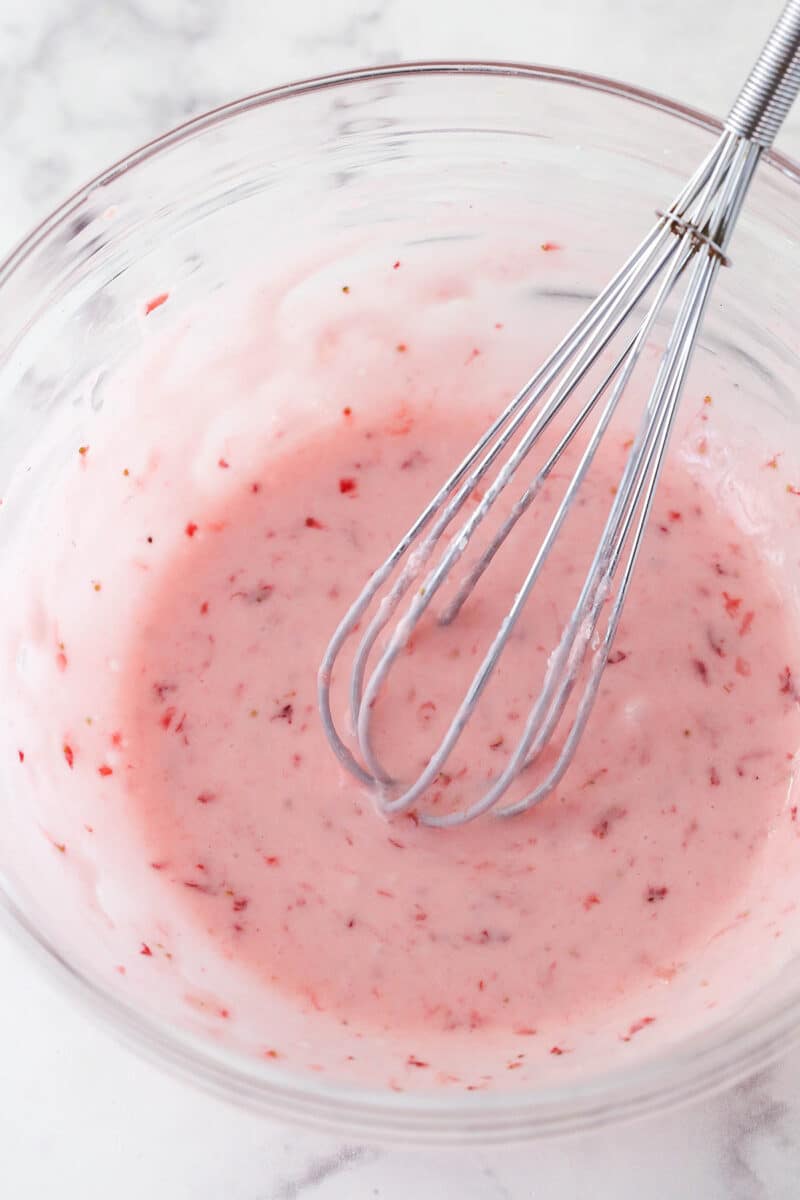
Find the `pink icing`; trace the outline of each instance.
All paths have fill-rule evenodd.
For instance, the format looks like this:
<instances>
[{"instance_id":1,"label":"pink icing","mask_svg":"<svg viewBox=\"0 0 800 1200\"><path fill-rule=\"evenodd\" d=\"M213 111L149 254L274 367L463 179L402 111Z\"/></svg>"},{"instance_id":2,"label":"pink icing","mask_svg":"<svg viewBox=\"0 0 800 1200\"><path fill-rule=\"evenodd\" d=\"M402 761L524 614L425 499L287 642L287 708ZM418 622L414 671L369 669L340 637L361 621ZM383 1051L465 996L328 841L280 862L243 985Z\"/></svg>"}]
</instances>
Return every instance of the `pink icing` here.
<instances>
[{"instance_id":1,"label":"pink icing","mask_svg":"<svg viewBox=\"0 0 800 1200\"><path fill-rule=\"evenodd\" d=\"M798 717L786 646L793 644L777 596L753 549L689 476L676 466L666 476L647 546L591 724L567 779L539 810L512 821L485 820L459 831L425 830L410 816L386 824L331 757L315 708L315 673L331 629L379 556L392 545L480 428L480 418L458 423L423 409L413 393L401 418L374 424L357 409L332 431L287 453L259 474L257 493L248 474L234 502L197 514L142 619L144 636L132 650L119 719L148 854L162 865L190 922L271 986L289 989L363 1029L535 1028L558 1019L565 1028L654 977L668 977L733 904L783 806ZM622 448L612 448L558 552L556 567L534 599L501 666L500 679L432 793L433 805L463 806L508 757L575 587L574 570L596 538L597 514L621 468ZM403 659L376 722L387 761L398 771L422 762L432 729L450 715L517 582L530 530L523 528L457 625L444 632L424 625ZM544 495L540 521L555 499Z\"/></svg>"},{"instance_id":2,"label":"pink icing","mask_svg":"<svg viewBox=\"0 0 800 1200\"><path fill-rule=\"evenodd\" d=\"M118 382L115 416L70 450L55 518L45 505L35 539L26 542L9 618L6 670L13 675L26 648L7 750L52 856L48 870L79 874L108 919L106 971L168 991L206 1027L237 1029L246 1048L346 1075L360 1054L381 1084L487 1086L503 1069L528 1082L556 1059L645 1042L676 1015L670 989L707 987L703 956L750 918L751 892L762 896L765 928L776 926L763 881L779 832L781 873L796 862L796 809L787 797L800 724L794 680L800 664L795 626L759 547L721 506L696 463L712 428L670 459L625 616L586 737L564 783L539 809L510 823L486 819L452 833L425 830L410 816L387 824L330 755L315 708L315 673L326 642L349 600L526 371L533 355L516 286L527 270L500 254L481 278L443 251L440 262L365 267L345 284L325 273L276 280L223 346L200 363L190 328L165 341ZM613 431L573 519L473 725L429 799L440 807L469 802L506 759L571 601L625 456L631 421ZM378 745L398 775L423 761L514 592L559 492L556 476L453 629L422 626L375 715ZM263 1013L285 1001L301 1025L283 1033ZM706 418L702 398L689 398L693 414Z\"/></svg>"}]
</instances>

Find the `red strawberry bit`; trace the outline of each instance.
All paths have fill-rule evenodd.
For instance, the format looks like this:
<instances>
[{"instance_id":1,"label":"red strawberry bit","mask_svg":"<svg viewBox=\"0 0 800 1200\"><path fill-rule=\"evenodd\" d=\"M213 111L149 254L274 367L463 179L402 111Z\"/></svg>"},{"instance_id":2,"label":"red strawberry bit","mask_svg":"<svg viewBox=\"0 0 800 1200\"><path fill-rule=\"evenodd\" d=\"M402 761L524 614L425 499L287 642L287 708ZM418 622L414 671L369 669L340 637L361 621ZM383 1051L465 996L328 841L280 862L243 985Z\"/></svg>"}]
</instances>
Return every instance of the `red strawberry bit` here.
<instances>
[{"instance_id":1,"label":"red strawberry bit","mask_svg":"<svg viewBox=\"0 0 800 1200\"><path fill-rule=\"evenodd\" d=\"M221 469L229 469L230 464L224 457L219 457L217 466Z\"/></svg>"},{"instance_id":2,"label":"red strawberry bit","mask_svg":"<svg viewBox=\"0 0 800 1200\"><path fill-rule=\"evenodd\" d=\"M71 746L65 743L63 746L63 754L69 768L72 769L74 765L74 752Z\"/></svg>"},{"instance_id":3,"label":"red strawberry bit","mask_svg":"<svg viewBox=\"0 0 800 1200\"><path fill-rule=\"evenodd\" d=\"M561 249L561 245L553 241L545 241L540 245L541 250L545 252L550 252L557 251Z\"/></svg>"},{"instance_id":4,"label":"red strawberry bit","mask_svg":"<svg viewBox=\"0 0 800 1200\"><path fill-rule=\"evenodd\" d=\"M745 635L750 631L754 618L755 614L752 610L745 613L745 614L739 628L740 637Z\"/></svg>"},{"instance_id":5,"label":"red strawberry bit","mask_svg":"<svg viewBox=\"0 0 800 1200\"><path fill-rule=\"evenodd\" d=\"M720 786L720 782L721 782L718 770L715 766L711 766L709 773L709 781L711 786Z\"/></svg>"},{"instance_id":6,"label":"red strawberry bit","mask_svg":"<svg viewBox=\"0 0 800 1200\"><path fill-rule=\"evenodd\" d=\"M787 483L786 488L786 492L794 496L800 496L800 488L797 487Z\"/></svg>"},{"instance_id":7,"label":"red strawberry bit","mask_svg":"<svg viewBox=\"0 0 800 1200\"><path fill-rule=\"evenodd\" d=\"M605 814L601 819L597 821L592 830L592 835L601 840L605 839L616 821L627 816L627 809L613 805Z\"/></svg>"},{"instance_id":8,"label":"red strawberry bit","mask_svg":"<svg viewBox=\"0 0 800 1200\"><path fill-rule=\"evenodd\" d=\"M401 261L400 260L396 260L393 265L393 269L395 270L399 269L401 265Z\"/></svg>"},{"instance_id":9,"label":"red strawberry bit","mask_svg":"<svg viewBox=\"0 0 800 1200\"><path fill-rule=\"evenodd\" d=\"M585 896L582 902L585 910L590 911L592 907L600 903L600 898L596 893L592 892Z\"/></svg>"},{"instance_id":10,"label":"red strawberry bit","mask_svg":"<svg viewBox=\"0 0 800 1200\"><path fill-rule=\"evenodd\" d=\"M313 516L310 516L305 519L305 527L311 529L320 530L324 529L324 525Z\"/></svg>"},{"instance_id":11,"label":"red strawberry bit","mask_svg":"<svg viewBox=\"0 0 800 1200\"><path fill-rule=\"evenodd\" d=\"M749 677L751 674L751 667L748 661L738 655L735 662L735 669L737 674L744 677Z\"/></svg>"},{"instance_id":12,"label":"red strawberry bit","mask_svg":"<svg viewBox=\"0 0 800 1200\"><path fill-rule=\"evenodd\" d=\"M669 519L674 522L682 520L682 513L677 510L669 510Z\"/></svg>"},{"instance_id":13,"label":"red strawberry bit","mask_svg":"<svg viewBox=\"0 0 800 1200\"><path fill-rule=\"evenodd\" d=\"M342 415L346 418L352 417L353 409L349 406L345 406L342 410Z\"/></svg>"},{"instance_id":14,"label":"red strawberry bit","mask_svg":"<svg viewBox=\"0 0 800 1200\"><path fill-rule=\"evenodd\" d=\"M108 777L112 775L113 771L112 767L106 764L101 764L98 769L98 773L103 777Z\"/></svg>"},{"instance_id":15,"label":"red strawberry bit","mask_svg":"<svg viewBox=\"0 0 800 1200\"><path fill-rule=\"evenodd\" d=\"M197 891L207 895L213 895L212 889L207 885L194 880L183 880L183 886L191 890Z\"/></svg>"},{"instance_id":16,"label":"red strawberry bit","mask_svg":"<svg viewBox=\"0 0 800 1200\"><path fill-rule=\"evenodd\" d=\"M416 1057L414 1054L409 1054L406 1065L417 1068L429 1068L429 1063Z\"/></svg>"},{"instance_id":17,"label":"red strawberry bit","mask_svg":"<svg viewBox=\"0 0 800 1200\"><path fill-rule=\"evenodd\" d=\"M184 533L190 538L194 537L198 529L198 525L194 522L191 521L186 524Z\"/></svg>"},{"instance_id":18,"label":"red strawberry bit","mask_svg":"<svg viewBox=\"0 0 800 1200\"><path fill-rule=\"evenodd\" d=\"M513 1033L517 1036L535 1036L537 1032L536 1028L525 1026L519 1026L514 1028Z\"/></svg>"},{"instance_id":19,"label":"red strawberry bit","mask_svg":"<svg viewBox=\"0 0 800 1200\"><path fill-rule=\"evenodd\" d=\"M774 455L763 464L764 468L775 470L779 469L778 468L778 459L782 456L781 452Z\"/></svg>"},{"instance_id":20,"label":"red strawberry bit","mask_svg":"<svg viewBox=\"0 0 800 1200\"><path fill-rule=\"evenodd\" d=\"M707 628L707 640L712 650L719 658L726 658L725 639L717 636L711 628Z\"/></svg>"},{"instance_id":21,"label":"red strawberry bit","mask_svg":"<svg viewBox=\"0 0 800 1200\"><path fill-rule=\"evenodd\" d=\"M401 353L405 353L408 348L406 343L401 342L396 345L397 352Z\"/></svg>"},{"instance_id":22,"label":"red strawberry bit","mask_svg":"<svg viewBox=\"0 0 800 1200\"><path fill-rule=\"evenodd\" d=\"M293 720L294 706L290 703L286 703L280 707L278 711L271 717L271 721L284 720L291 725Z\"/></svg>"},{"instance_id":23,"label":"red strawberry bit","mask_svg":"<svg viewBox=\"0 0 800 1200\"><path fill-rule=\"evenodd\" d=\"M139 951L140 955L147 957L152 957L152 951L149 946L149 945L143 942Z\"/></svg>"},{"instance_id":24,"label":"red strawberry bit","mask_svg":"<svg viewBox=\"0 0 800 1200\"><path fill-rule=\"evenodd\" d=\"M791 668L787 664L781 672L779 676L780 688L780 693L789 695L795 702L799 697L795 685Z\"/></svg>"},{"instance_id":25,"label":"red strawberry bit","mask_svg":"<svg viewBox=\"0 0 800 1200\"><path fill-rule=\"evenodd\" d=\"M355 492L357 488L357 481L351 477L344 477L339 479L339 492L342 494L351 494Z\"/></svg>"},{"instance_id":26,"label":"red strawberry bit","mask_svg":"<svg viewBox=\"0 0 800 1200\"><path fill-rule=\"evenodd\" d=\"M647 903L652 903L659 902L665 899L669 889L665 886L662 885L658 886L649 886L645 894L645 899Z\"/></svg>"},{"instance_id":27,"label":"red strawberry bit","mask_svg":"<svg viewBox=\"0 0 800 1200\"><path fill-rule=\"evenodd\" d=\"M60 672L64 672L67 668L69 662L62 646L56 654L56 664Z\"/></svg>"},{"instance_id":28,"label":"red strawberry bit","mask_svg":"<svg viewBox=\"0 0 800 1200\"><path fill-rule=\"evenodd\" d=\"M206 601L201 604L200 609L200 615L207 615L209 610L209 603Z\"/></svg>"},{"instance_id":29,"label":"red strawberry bit","mask_svg":"<svg viewBox=\"0 0 800 1200\"><path fill-rule=\"evenodd\" d=\"M707 664L702 659L693 659L692 662L695 672L707 687L709 683L708 670Z\"/></svg>"},{"instance_id":30,"label":"red strawberry bit","mask_svg":"<svg viewBox=\"0 0 800 1200\"><path fill-rule=\"evenodd\" d=\"M655 1018L651 1016L646 1016L631 1024L626 1035L620 1035L620 1040L624 1042L629 1042L633 1036L655 1022Z\"/></svg>"},{"instance_id":31,"label":"red strawberry bit","mask_svg":"<svg viewBox=\"0 0 800 1200\"><path fill-rule=\"evenodd\" d=\"M169 298L169 292L164 292L155 296L148 301L145 306L145 315L149 315L158 308L165 304Z\"/></svg>"},{"instance_id":32,"label":"red strawberry bit","mask_svg":"<svg viewBox=\"0 0 800 1200\"><path fill-rule=\"evenodd\" d=\"M280 860L279 856L273 855L264 856L264 862L269 866L274 867L280 864Z\"/></svg>"},{"instance_id":33,"label":"red strawberry bit","mask_svg":"<svg viewBox=\"0 0 800 1200\"><path fill-rule=\"evenodd\" d=\"M410 470L429 461L428 457L420 450L416 449L406 458L400 463L400 470Z\"/></svg>"},{"instance_id":34,"label":"red strawberry bit","mask_svg":"<svg viewBox=\"0 0 800 1200\"><path fill-rule=\"evenodd\" d=\"M398 849L403 850L406 848L404 843L392 837L388 837L388 842L393 846Z\"/></svg>"},{"instance_id":35,"label":"red strawberry bit","mask_svg":"<svg viewBox=\"0 0 800 1200\"><path fill-rule=\"evenodd\" d=\"M627 652L619 649L610 652L607 658L607 665L616 665L626 660L628 656Z\"/></svg>"},{"instance_id":36,"label":"red strawberry bit","mask_svg":"<svg viewBox=\"0 0 800 1200\"><path fill-rule=\"evenodd\" d=\"M18 752L18 758L20 763L23 763L25 759L25 755L23 750L19 749Z\"/></svg>"},{"instance_id":37,"label":"red strawberry bit","mask_svg":"<svg viewBox=\"0 0 800 1200\"><path fill-rule=\"evenodd\" d=\"M177 710L174 706L171 706L166 709L164 713L160 718L160 724L165 730L169 729L173 719Z\"/></svg>"},{"instance_id":38,"label":"red strawberry bit","mask_svg":"<svg viewBox=\"0 0 800 1200\"><path fill-rule=\"evenodd\" d=\"M196 799L199 804L206 805L213 802L216 798L215 794L209 791L203 791L197 795Z\"/></svg>"},{"instance_id":39,"label":"red strawberry bit","mask_svg":"<svg viewBox=\"0 0 800 1200\"><path fill-rule=\"evenodd\" d=\"M737 617L742 601L741 597L735 597L730 595L724 590L722 594L724 601L725 612L732 617Z\"/></svg>"},{"instance_id":40,"label":"red strawberry bit","mask_svg":"<svg viewBox=\"0 0 800 1200\"><path fill-rule=\"evenodd\" d=\"M417 717L420 724L424 726L429 724L436 710L436 704L431 700L421 703L417 710Z\"/></svg>"},{"instance_id":41,"label":"red strawberry bit","mask_svg":"<svg viewBox=\"0 0 800 1200\"><path fill-rule=\"evenodd\" d=\"M252 590L239 590L231 594L231 599L242 599L248 604L261 604L271 596L274 590L274 586L261 580Z\"/></svg>"},{"instance_id":42,"label":"red strawberry bit","mask_svg":"<svg viewBox=\"0 0 800 1200\"><path fill-rule=\"evenodd\" d=\"M555 1056L561 1056L570 1052L567 1049L554 1044L549 1051L550 1055Z\"/></svg>"},{"instance_id":43,"label":"red strawberry bit","mask_svg":"<svg viewBox=\"0 0 800 1200\"><path fill-rule=\"evenodd\" d=\"M249 899L242 897L235 897L232 905L233 911L238 912L244 911L249 906Z\"/></svg>"},{"instance_id":44,"label":"red strawberry bit","mask_svg":"<svg viewBox=\"0 0 800 1200\"><path fill-rule=\"evenodd\" d=\"M798 807L799 806L795 805L790 808L790 818L792 822L796 822L798 813Z\"/></svg>"}]
</instances>

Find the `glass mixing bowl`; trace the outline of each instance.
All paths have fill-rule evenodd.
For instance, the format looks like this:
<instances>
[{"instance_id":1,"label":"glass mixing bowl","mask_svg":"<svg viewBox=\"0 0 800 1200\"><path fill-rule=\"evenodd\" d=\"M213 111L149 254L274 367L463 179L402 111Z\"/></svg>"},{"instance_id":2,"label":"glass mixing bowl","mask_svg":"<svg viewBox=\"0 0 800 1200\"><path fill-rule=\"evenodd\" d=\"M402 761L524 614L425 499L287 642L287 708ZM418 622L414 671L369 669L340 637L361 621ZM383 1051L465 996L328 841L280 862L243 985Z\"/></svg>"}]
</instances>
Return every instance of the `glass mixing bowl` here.
<instances>
[{"instance_id":1,"label":"glass mixing bowl","mask_svg":"<svg viewBox=\"0 0 800 1200\"><path fill-rule=\"evenodd\" d=\"M577 314L705 153L720 128L714 120L643 91L572 72L516 65L432 63L354 72L264 92L204 115L128 156L78 192L28 235L0 267L0 496L21 464L29 464L31 496L48 489L48 463L37 450L48 438L91 441L92 422L108 398L105 384L113 368L141 345L143 301L168 288L173 315L209 298L230 278L263 262L269 243L302 246L305 239L381 225L460 230L464 218L500 227L510 214L527 222L537 243L555 215L570 222L571 252L556 299L567 318ZM97 1019L157 1061L238 1103L283 1120L292 1119L365 1138L436 1144L512 1141L602 1125L688 1101L765 1065L800 1028L800 964L790 956L731 1010L653 1058L573 1082L506 1094L424 1096L339 1085L325 1079L294 1076L183 1029L160 1009L157 1000L108 975L72 935L79 916L68 897L57 898L21 850L27 822L11 769L2 768L0 808L5 833L0 851L0 895L9 928L35 948L52 974L71 984ZM790 325L800 262L800 249L793 235L800 209L800 167L771 153L759 173L733 249L737 270L722 273L697 355L736 390L742 402L728 415L731 443L742 442L754 427L788 452L800 443L800 366ZM0 556L14 528L11 513L0 529Z\"/></svg>"}]
</instances>

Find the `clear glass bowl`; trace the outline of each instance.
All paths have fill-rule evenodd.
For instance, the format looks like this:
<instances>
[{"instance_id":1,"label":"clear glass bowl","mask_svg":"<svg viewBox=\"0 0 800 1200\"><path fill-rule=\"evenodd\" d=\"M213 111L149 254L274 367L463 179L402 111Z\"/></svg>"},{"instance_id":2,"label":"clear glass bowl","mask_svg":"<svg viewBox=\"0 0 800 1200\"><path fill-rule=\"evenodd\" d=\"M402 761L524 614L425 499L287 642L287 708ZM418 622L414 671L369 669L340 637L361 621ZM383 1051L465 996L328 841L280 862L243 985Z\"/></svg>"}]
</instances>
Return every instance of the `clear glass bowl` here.
<instances>
[{"instance_id":1,"label":"clear glass bowl","mask_svg":"<svg viewBox=\"0 0 800 1200\"><path fill-rule=\"evenodd\" d=\"M704 154L720 127L714 120L648 93L577 73L528 66L439 63L373 69L292 85L245 99L192 121L128 156L74 195L28 236L0 266L0 496L12 472L30 459L55 421L88 440L109 372L141 343L141 303L163 281L178 312L210 296L222 283L259 260L266 232L284 242L379 224L458 226L465 211L491 225L521 212L535 230L555 211L570 213L574 278L565 277L559 302L576 314ZM0 893L8 923L114 1032L165 1065L233 1100L269 1115L334 1129L350 1137L437 1144L516 1141L619 1121L698 1097L766 1064L800 1028L800 972L794 959L766 977L741 1006L653 1059L576 1083L505 1094L426 1096L369 1090L284 1075L274 1065L233 1053L166 1020L151 997L135 997L101 972L71 936L69 905L57 905L16 850L25 823L11 774L0 777L0 812L6 832L0 852ZM771 153L756 181L733 251L738 270L725 273L713 300L700 351L740 392L741 406L729 415L732 442L746 438L751 427L770 430L781 446L800 448L800 373L791 325L800 251L791 231L797 227L800 167ZM40 470L31 487L46 487L47 474ZM0 531L0 555L11 527Z\"/></svg>"}]
</instances>

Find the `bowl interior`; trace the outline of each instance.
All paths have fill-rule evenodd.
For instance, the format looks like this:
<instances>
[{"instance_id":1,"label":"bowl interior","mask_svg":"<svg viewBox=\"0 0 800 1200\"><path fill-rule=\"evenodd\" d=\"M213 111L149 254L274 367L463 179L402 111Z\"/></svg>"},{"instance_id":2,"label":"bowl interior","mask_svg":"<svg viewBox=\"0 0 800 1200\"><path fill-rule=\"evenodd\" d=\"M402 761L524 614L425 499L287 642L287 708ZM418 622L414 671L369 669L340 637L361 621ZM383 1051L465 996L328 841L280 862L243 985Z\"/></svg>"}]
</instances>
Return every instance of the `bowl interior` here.
<instances>
[{"instance_id":1,"label":"bowl interior","mask_svg":"<svg viewBox=\"0 0 800 1200\"><path fill-rule=\"evenodd\" d=\"M277 262L327 244L333 263L357 270L360 257L385 243L437 255L437 246L491 244L500 237L568 244L556 285L531 283L531 312L553 338L568 328L708 150L715 133L698 117L600 80L530 68L442 65L376 70L289 88L250 99L191 123L120 163L73 197L19 247L0 270L0 496L13 484L15 503L1 511L0 553L11 590L19 552L47 516L74 444L89 443L114 415L117 376L131 358L157 350L158 339L195 323L207 339L226 334L197 314L234 309L242 282L267 277ZM49 781L26 793L16 771L15 710L5 698L0 800L6 833L0 853L0 881L7 910L115 1028L151 1053L234 1098L273 1113L369 1134L429 1140L512 1139L603 1122L662 1106L730 1079L771 1055L798 1020L798 961L788 944L765 963L758 947L742 944L735 955L745 1001L711 1016L698 1011L692 1035L622 1069L605 1062L586 1077L543 1077L541 1088L479 1098L374 1092L369 1086L289 1071L245 1052L196 1013L191 1021L168 987L108 970L121 939L135 928L137 904L113 894L113 860L86 862L83 872L55 871L52 840L40 835L57 821L68 837L80 814ZM763 462L752 445L784 454L786 471L800 470L800 367L791 326L800 253L795 238L797 177L791 164L775 159L761 169L734 243L735 270L723 272L701 338L687 392L719 389L737 402L721 419L719 436L727 454L749 461L755 490ZM726 502L756 529L787 580L787 605L798 606L800 567L787 551L787 525L731 487ZM168 291L162 325L144 319L146 301ZM791 903L790 879L776 881L775 905ZM727 944L718 960L721 973L733 953ZM690 436L690 405L680 436Z\"/></svg>"}]
</instances>

